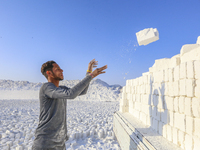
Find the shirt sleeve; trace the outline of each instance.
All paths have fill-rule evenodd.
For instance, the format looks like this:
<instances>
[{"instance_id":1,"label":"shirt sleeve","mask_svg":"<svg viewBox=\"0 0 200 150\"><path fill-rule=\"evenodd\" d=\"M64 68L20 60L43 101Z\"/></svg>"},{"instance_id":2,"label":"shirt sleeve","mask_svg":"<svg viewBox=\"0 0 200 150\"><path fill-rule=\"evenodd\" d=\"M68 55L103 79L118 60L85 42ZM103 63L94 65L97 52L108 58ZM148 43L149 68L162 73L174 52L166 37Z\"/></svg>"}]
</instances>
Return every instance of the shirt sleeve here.
<instances>
[{"instance_id":1,"label":"shirt sleeve","mask_svg":"<svg viewBox=\"0 0 200 150\"><path fill-rule=\"evenodd\" d=\"M45 95L49 97L49 98L58 99L73 99L75 98L82 93L85 88L89 86L89 84L92 79L93 78L89 75L87 75L83 80L78 83L78 84L71 88L64 88L56 87L53 83L51 84L47 84L47 86L45 90Z\"/></svg>"},{"instance_id":2,"label":"shirt sleeve","mask_svg":"<svg viewBox=\"0 0 200 150\"><path fill-rule=\"evenodd\" d=\"M80 96L81 95L85 95L87 92L89 87L89 83L87 87L86 85L86 88L78 95ZM88 73L87 71L86 76L90 74Z\"/></svg>"}]
</instances>

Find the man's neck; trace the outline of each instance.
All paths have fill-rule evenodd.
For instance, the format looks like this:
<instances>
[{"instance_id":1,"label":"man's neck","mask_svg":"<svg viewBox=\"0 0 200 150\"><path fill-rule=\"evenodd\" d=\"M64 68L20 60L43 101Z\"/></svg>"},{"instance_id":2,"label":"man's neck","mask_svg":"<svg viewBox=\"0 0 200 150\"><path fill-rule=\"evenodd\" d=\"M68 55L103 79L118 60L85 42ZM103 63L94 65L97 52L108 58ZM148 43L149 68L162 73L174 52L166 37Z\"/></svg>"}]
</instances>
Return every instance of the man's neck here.
<instances>
[{"instance_id":1,"label":"man's neck","mask_svg":"<svg viewBox=\"0 0 200 150\"><path fill-rule=\"evenodd\" d=\"M59 80L51 79L53 78L48 78L48 82L54 83L53 84L57 87L59 87Z\"/></svg>"}]
</instances>

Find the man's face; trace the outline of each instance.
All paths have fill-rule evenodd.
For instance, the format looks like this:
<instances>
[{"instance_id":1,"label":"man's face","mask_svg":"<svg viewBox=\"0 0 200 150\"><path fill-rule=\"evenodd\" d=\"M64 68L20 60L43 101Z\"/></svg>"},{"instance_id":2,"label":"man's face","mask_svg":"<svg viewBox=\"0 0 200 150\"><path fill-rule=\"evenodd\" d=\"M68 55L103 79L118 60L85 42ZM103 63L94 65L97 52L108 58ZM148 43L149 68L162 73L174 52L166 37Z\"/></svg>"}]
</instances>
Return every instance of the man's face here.
<instances>
[{"instance_id":1,"label":"man's face","mask_svg":"<svg viewBox=\"0 0 200 150\"><path fill-rule=\"evenodd\" d=\"M53 67L52 69L53 77L54 79L59 80L63 80L64 78L63 74L63 70L60 68L58 64L54 63L53 65L52 63Z\"/></svg>"}]
</instances>

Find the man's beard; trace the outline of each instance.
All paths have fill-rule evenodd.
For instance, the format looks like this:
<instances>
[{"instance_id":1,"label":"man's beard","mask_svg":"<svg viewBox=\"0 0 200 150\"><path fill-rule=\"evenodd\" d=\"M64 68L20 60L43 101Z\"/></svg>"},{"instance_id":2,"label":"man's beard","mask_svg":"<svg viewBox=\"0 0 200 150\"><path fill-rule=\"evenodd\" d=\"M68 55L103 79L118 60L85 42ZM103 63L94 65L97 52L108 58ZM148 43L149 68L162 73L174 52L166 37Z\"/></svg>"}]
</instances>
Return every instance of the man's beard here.
<instances>
[{"instance_id":1,"label":"man's beard","mask_svg":"<svg viewBox=\"0 0 200 150\"><path fill-rule=\"evenodd\" d=\"M64 78L63 79L59 77L56 76L53 72L52 70L53 76L54 74L54 79L57 80L62 81Z\"/></svg>"}]
</instances>

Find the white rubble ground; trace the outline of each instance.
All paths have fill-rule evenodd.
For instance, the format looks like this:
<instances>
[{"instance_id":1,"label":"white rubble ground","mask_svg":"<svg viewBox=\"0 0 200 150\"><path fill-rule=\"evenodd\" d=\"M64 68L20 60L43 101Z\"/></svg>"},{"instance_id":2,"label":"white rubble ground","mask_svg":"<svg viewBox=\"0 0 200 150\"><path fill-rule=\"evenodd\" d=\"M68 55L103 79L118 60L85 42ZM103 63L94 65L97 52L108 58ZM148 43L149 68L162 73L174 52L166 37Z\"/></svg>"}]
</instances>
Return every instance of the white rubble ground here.
<instances>
[{"instance_id":1,"label":"white rubble ground","mask_svg":"<svg viewBox=\"0 0 200 150\"><path fill-rule=\"evenodd\" d=\"M39 95L39 90L42 85L42 83L34 83L26 81L20 81L4 80L0 80L0 99L38 99ZM88 91L86 95L79 96L74 100L88 100L93 101L91 100L98 101L119 101L120 96L121 92L122 86L118 85L109 85L105 82L99 79L95 79L91 81ZM60 85L64 85L71 88L72 87L77 84L81 80L65 80L60 82Z\"/></svg>"},{"instance_id":2,"label":"white rubble ground","mask_svg":"<svg viewBox=\"0 0 200 150\"><path fill-rule=\"evenodd\" d=\"M68 100L67 103L67 121L68 133L70 137L66 144L66 149L69 150L103 149L120 150L120 148L116 139L113 132L113 115L115 111L118 111L119 106L119 102L80 101ZM38 124L39 114L39 100L0 100L0 150L8 150L6 149L14 150L30 150L34 139L34 132Z\"/></svg>"},{"instance_id":3,"label":"white rubble ground","mask_svg":"<svg viewBox=\"0 0 200 150\"><path fill-rule=\"evenodd\" d=\"M153 42L158 40L159 38L159 34L157 28L147 28L145 29L144 29L136 33L137 40L139 45L141 46L142 45L146 45Z\"/></svg>"}]
</instances>

